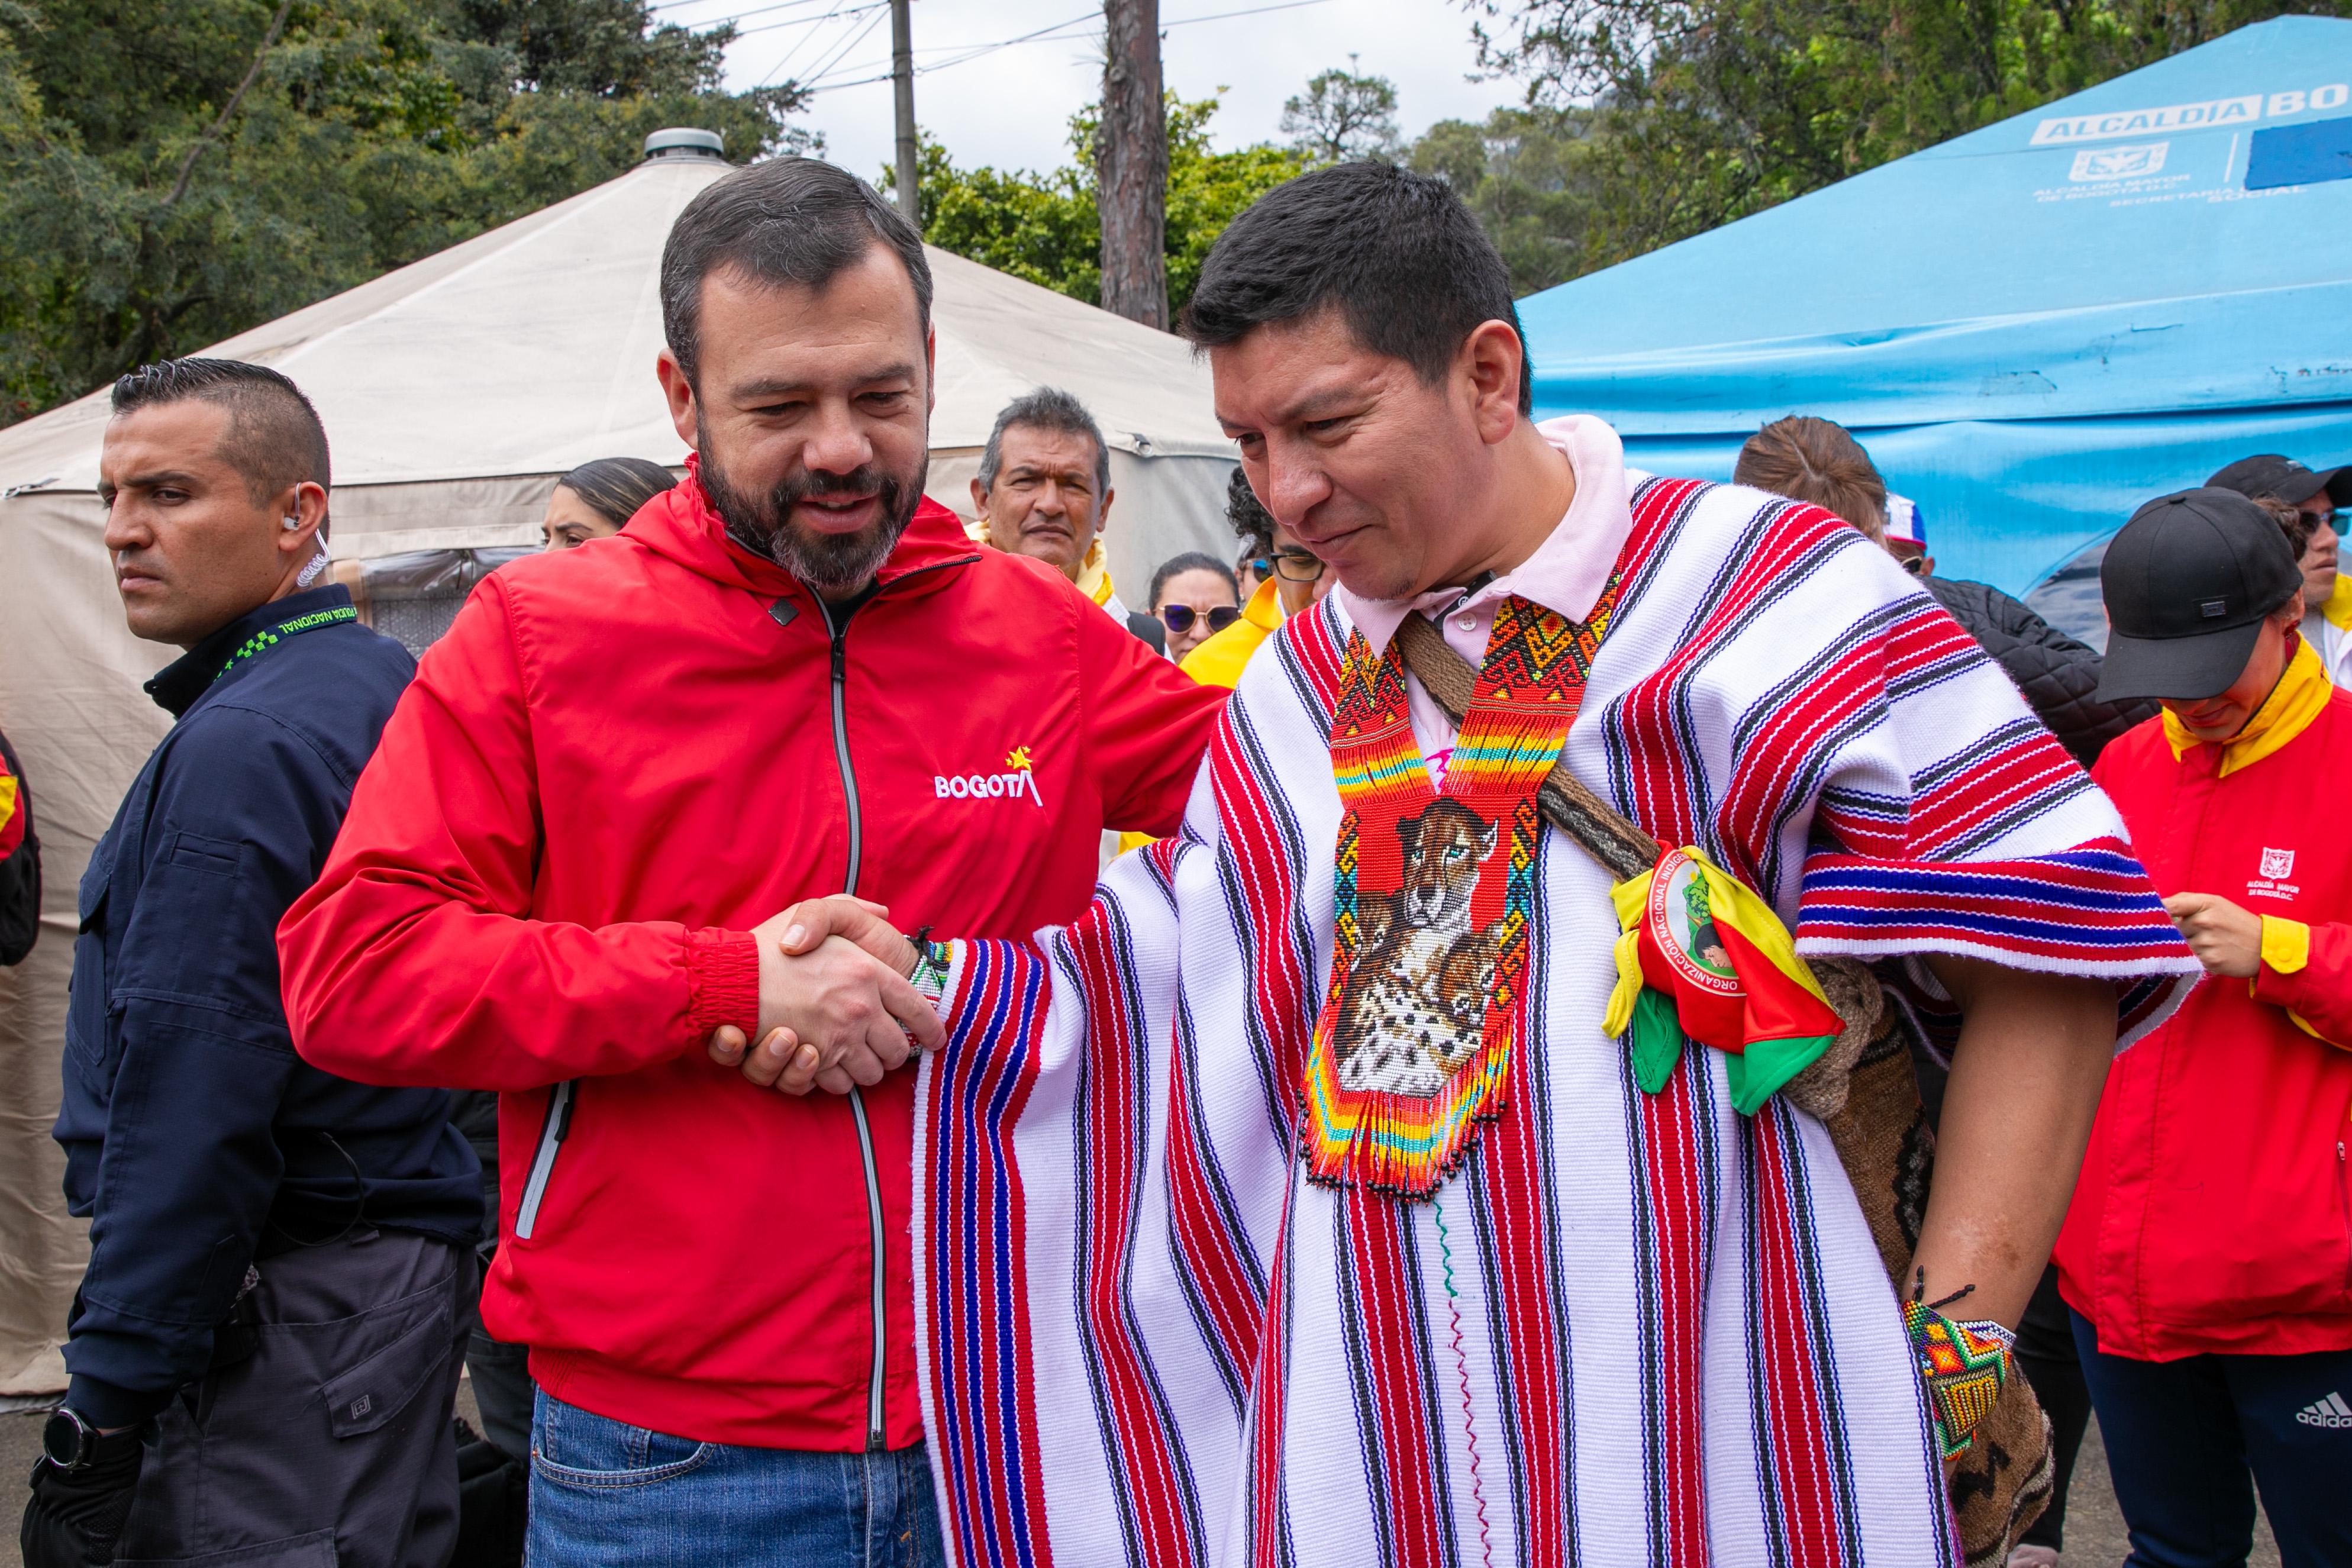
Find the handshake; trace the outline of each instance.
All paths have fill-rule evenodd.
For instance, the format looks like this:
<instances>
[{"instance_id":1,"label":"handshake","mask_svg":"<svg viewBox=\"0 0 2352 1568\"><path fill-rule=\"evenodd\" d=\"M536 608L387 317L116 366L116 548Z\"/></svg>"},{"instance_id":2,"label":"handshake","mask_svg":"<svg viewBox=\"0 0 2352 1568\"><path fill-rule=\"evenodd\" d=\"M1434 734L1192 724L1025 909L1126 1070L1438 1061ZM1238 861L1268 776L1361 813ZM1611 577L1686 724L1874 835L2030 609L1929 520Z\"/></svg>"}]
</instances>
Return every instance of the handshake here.
<instances>
[{"instance_id":1,"label":"handshake","mask_svg":"<svg viewBox=\"0 0 2352 1568\"><path fill-rule=\"evenodd\" d=\"M734 1025L719 1026L707 1045L711 1061L739 1069L752 1084L800 1096L814 1088L838 1094L878 1083L919 1048L937 1048L945 1034L932 1005L909 983L918 957L914 945L889 924L886 907L847 895L795 903L753 930L759 953L759 1000L756 1046Z\"/></svg>"}]
</instances>

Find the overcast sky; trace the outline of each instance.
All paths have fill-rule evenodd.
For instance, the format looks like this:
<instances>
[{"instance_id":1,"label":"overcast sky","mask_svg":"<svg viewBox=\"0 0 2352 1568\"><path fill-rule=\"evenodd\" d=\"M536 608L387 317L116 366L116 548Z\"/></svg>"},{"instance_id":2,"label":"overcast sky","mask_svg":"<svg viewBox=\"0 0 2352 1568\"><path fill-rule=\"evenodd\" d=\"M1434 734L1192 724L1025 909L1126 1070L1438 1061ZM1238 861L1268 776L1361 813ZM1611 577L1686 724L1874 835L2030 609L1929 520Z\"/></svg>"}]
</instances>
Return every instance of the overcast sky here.
<instances>
[{"instance_id":1,"label":"overcast sky","mask_svg":"<svg viewBox=\"0 0 2352 1568\"><path fill-rule=\"evenodd\" d=\"M1269 0L1160 0L1165 81L1188 100L1228 89L1212 132L1222 149L1278 138L1282 103L1319 69L1347 66L1352 49L1360 71L1389 77L1398 87L1400 125L1409 137L1446 117L1475 119L1518 96L1510 81L1470 81L1476 62L1470 13L1447 0L1322 0L1234 17ZM1081 0L915 0L912 12L918 122L944 142L958 164L1045 170L1066 160L1066 119L1098 92L1100 9ZM737 15L741 32L729 55L729 86L737 89L787 78L828 83L802 121L826 136L829 158L871 178L893 159L887 8L882 0L678 0L657 8L664 19L697 26ZM1048 36L965 59L982 46L1057 27Z\"/></svg>"}]
</instances>

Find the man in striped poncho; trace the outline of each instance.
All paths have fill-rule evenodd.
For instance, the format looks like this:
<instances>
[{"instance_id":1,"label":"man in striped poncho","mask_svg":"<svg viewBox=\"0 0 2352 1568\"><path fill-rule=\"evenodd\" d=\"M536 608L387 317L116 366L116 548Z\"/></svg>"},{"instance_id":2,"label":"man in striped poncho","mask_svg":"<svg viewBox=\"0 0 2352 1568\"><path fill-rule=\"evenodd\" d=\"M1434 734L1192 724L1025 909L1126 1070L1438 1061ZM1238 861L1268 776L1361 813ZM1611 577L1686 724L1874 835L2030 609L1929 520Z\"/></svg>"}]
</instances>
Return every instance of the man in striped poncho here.
<instances>
[{"instance_id":1,"label":"man in striped poncho","mask_svg":"<svg viewBox=\"0 0 2352 1568\"><path fill-rule=\"evenodd\" d=\"M805 905L802 946L834 931L898 963L940 998L950 1043L923 1068L916 1141L919 1348L947 1535L967 1564L1948 1563L1956 1552L1938 1464L1990 1384L2063 1216L2107 1059L2193 967L2101 795L1956 624L1862 536L1815 507L1627 470L1616 435L1589 417L1531 423L1527 364L1500 258L1443 184L1362 163L1312 174L1267 195L1219 240L1188 313L1255 490L1341 582L1246 670L1192 797L1184 834L1116 863L1081 921L1028 942L908 943L854 904ZM1620 967L1609 877L1534 811L1533 787L1559 757L1622 814L1755 890L1733 943L1728 884L1692 891L1693 862L1661 861L1654 951L1704 991L1786 924L1801 952L1903 963L1965 1010L1912 1303L1897 1301L1826 1132L1740 1058L1694 1046L1654 1075L1602 1027ZM1426 614L1481 677L1458 730L1394 653L1406 616ZM754 1075L803 1090L831 1046L810 1040L750 1052Z\"/></svg>"}]
</instances>

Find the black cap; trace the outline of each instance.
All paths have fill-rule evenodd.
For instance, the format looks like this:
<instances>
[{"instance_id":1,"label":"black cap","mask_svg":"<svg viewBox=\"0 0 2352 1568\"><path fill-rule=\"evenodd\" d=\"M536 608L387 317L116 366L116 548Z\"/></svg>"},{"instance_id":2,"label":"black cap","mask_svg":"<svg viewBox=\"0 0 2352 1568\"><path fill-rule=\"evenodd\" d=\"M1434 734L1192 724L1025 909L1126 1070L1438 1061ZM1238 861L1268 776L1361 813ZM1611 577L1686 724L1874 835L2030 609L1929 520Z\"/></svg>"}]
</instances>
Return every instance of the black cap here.
<instances>
[{"instance_id":1,"label":"black cap","mask_svg":"<svg viewBox=\"0 0 2352 1568\"><path fill-rule=\"evenodd\" d=\"M2315 471L2293 459L2278 454L2263 454L2234 461L2209 478L2206 487L2230 489L2249 497L2271 496L2296 506L2325 489L2336 506L2352 505L2352 466Z\"/></svg>"},{"instance_id":2,"label":"black cap","mask_svg":"<svg viewBox=\"0 0 2352 1568\"><path fill-rule=\"evenodd\" d=\"M2239 679L2252 653L2261 624L2304 584L2284 530L2269 514L2233 489L2205 488L2165 496L2142 506L2109 544L2101 565L2101 590L2112 630L2096 696L2105 700L2152 698L2195 701L2219 695Z\"/></svg>"}]
</instances>

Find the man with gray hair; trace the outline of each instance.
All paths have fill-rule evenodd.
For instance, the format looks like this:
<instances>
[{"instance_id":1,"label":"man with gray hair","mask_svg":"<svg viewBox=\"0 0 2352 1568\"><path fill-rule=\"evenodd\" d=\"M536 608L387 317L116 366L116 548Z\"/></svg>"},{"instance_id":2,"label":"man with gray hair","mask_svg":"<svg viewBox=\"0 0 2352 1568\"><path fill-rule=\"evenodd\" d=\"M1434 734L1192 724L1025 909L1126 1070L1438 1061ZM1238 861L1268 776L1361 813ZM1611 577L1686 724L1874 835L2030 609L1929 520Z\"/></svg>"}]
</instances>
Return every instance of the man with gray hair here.
<instances>
[{"instance_id":1,"label":"man with gray hair","mask_svg":"<svg viewBox=\"0 0 2352 1568\"><path fill-rule=\"evenodd\" d=\"M1118 596L1108 566L1101 536L1113 500L1107 443L1091 414L1072 394L1044 385L1015 398L999 412L985 446L979 470L971 486L976 518L966 529L973 538L1007 552L1029 556L1053 566L1111 616L1156 647L1163 647L1151 616L1132 613Z\"/></svg>"}]
</instances>

